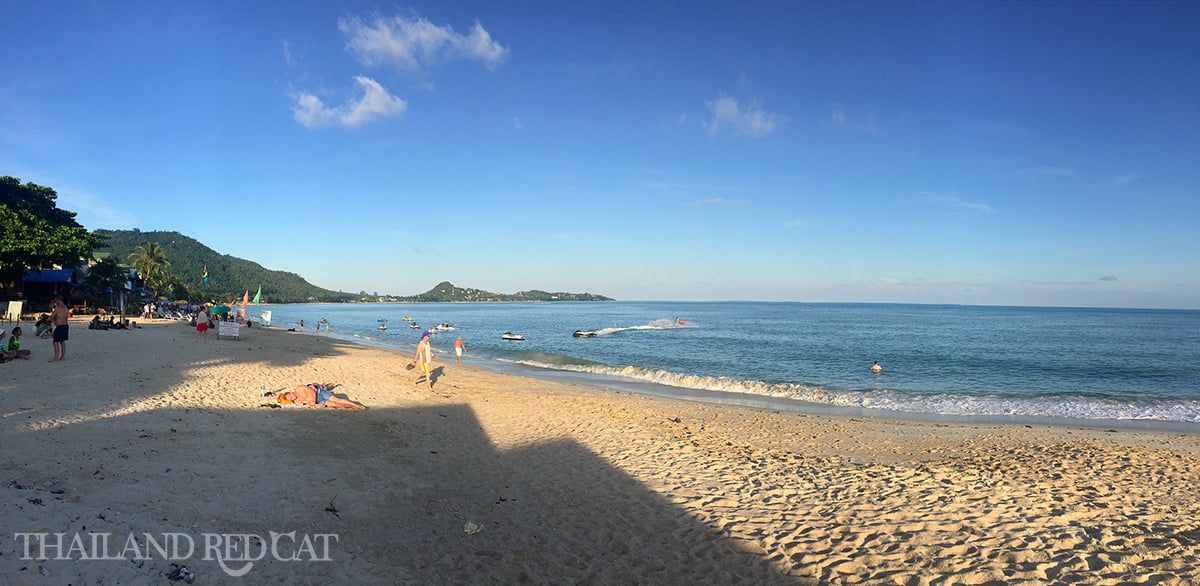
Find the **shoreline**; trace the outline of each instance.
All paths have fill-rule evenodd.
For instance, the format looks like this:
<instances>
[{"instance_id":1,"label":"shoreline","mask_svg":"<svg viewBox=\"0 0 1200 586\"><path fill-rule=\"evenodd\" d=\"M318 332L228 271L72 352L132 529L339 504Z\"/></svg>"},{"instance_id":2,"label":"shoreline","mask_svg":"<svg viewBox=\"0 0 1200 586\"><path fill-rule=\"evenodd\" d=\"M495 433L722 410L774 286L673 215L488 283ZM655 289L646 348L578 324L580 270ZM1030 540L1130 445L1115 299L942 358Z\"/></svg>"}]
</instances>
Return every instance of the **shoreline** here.
<instances>
[{"instance_id":1,"label":"shoreline","mask_svg":"<svg viewBox=\"0 0 1200 586\"><path fill-rule=\"evenodd\" d=\"M0 437L5 471L0 517L11 532L149 534L223 535L336 534L329 561L262 558L246 574L255 582L327 583L600 582L806 584L845 583L1118 583L1124 580L1184 585L1200 578L1200 437L1192 433L899 419L795 412L691 402L589 385L509 375L441 356L433 393L413 384L405 352L281 330L244 329L242 339L195 343L196 333L180 321L153 320L132 331L94 331L75 319L66 362L49 364L49 340L27 340L33 360L0 364ZM206 583L229 581L218 559L164 559L156 554L137 560L22 559L21 543L10 535L0 545L0 573L18 584L158 581L182 564ZM362 403L368 411L266 407L259 386L273 392L311 381L338 383L335 394Z\"/></svg>"},{"instance_id":2,"label":"shoreline","mask_svg":"<svg viewBox=\"0 0 1200 586\"><path fill-rule=\"evenodd\" d=\"M1036 425L1172 432L1200 434L1200 422L1156 419L1127 419L1074 417L1059 415L958 414L825 404L778 396L744 392L684 387L624 377L614 374L598 374L477 356L471 360L495 372L550 381L565 382L644 394L658 397L719 405L770 410L781 410L818 415L831 415L851 417L877 417L904 420L970 424ZM368 347L406 351L398 346L353 334L332 333L305 329L294 332L335 339Z\"/></svg>"}]
</instances>

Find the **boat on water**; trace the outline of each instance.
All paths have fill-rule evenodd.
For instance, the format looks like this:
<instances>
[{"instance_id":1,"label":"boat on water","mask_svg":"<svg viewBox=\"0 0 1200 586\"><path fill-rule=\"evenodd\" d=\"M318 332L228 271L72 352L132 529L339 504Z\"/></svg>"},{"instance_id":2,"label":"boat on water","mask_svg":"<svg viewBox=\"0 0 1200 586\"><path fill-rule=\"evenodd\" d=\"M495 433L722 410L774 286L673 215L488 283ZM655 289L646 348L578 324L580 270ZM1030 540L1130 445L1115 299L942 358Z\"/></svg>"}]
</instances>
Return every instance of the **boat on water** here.
<instances>
[{"instance_id":1,"label":"boat on water","mask_svg":"<svg viewBox=\"0 0 1200 586\"><path fill-rule=\"evenodd\" d=\"M442 331L450 331L456 329L448 323L444 323L437 326L436 327L437 330Z\"/></svg>"},{"instance_id":2,"label":"boat on water","mask_svg":"<svg viewBox=\"0 0 1200 586\"><path fill-rule=\"evenodd\" d=\"M419 329L422 327L418 325L418 324L414 322L415 323L410 323L409 327L412 329Z\"/></svg>"},{"instance_id":3,"label":"boat on water","mask_svg":"<svg viewBox=\"0 0 1200 586\"><path fill-rule=\"evenodd\" d=\"M523 341L525 340L524 336L510 332L506 332L500 337L504 340Z\"/></svg>"},{"instance_id":4,"label":"boat on water","mask_svg":"<svg viewBox=\"0 0 1200 586\"><path fill-rule=\"evenodd\" d=\"M405 321L414 321L414 319L410 317L402 317L402 320Z\"/></svg>"},{"instance_id":5,"label":"boat on water","mask_svg":"<svg viewBox=\"0 0 1200 586\"><path fill-rule=\"evenodd\" d=\"M377 330L383 331L388 329L386 323L380 323L378 327L377 326Z\"/></svg>"},{"instance_id":6,"label":"boat on water","mask_svg":"<svg viewBox=\"0 0 1200 586\"><path fill-rule=\"evenodd\" d=\"M573 334L574 337L584 338L585 337L594 337L598 334L594 331L584 331L576 330Z\"/></svg>"}]
</instances>

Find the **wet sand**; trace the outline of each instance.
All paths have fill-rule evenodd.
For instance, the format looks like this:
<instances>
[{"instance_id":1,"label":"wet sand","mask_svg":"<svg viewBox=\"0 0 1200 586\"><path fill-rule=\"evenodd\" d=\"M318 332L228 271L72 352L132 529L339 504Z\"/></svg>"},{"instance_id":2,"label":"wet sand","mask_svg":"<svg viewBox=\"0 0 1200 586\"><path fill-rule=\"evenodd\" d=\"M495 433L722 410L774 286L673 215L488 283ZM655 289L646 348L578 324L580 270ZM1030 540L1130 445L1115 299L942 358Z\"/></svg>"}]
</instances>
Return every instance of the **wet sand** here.
<instances>
[{"instance_id":1,"label":"wet sand","mask_svg":"<svg viewBox=\"0 0 1200 586\"><path fill-rule=\"evenodd\" d=\"M0 519L7 534L0 546L0 582L18 584L162 584L181 566L196 574L196 583L484 583L1013 584L1196 584L1200 576L1200 434L1056 426L955 423L795 413L679 401L596 387L499 374L446 355L436 363L434 391L413 384L408 354L279 330L244 329L242 338L197 343L194 331L179 322L153 321L134 331L91 331L75 319L66 362L50 363L50 341L25 338L33 360L0 364ZM336 395L365 404L368 411L270 406L274 398L260 396L309 382L336 382ZM186 557L152 547L170 539L195 546Z\"/></svg>"}]
</instances>

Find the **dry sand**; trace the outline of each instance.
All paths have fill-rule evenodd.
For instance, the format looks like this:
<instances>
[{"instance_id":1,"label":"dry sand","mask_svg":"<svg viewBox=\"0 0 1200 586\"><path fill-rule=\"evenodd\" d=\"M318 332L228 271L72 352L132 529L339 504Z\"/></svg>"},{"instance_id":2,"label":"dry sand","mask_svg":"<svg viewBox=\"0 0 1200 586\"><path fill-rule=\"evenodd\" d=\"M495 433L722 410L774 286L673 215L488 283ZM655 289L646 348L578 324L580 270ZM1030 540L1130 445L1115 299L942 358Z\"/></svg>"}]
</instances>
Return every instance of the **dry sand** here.
<instances>
[{"instance_id":1,"label":"dry sand","mask_svg":"<svg viewBox=\"0 0 1200 586\"><path fill-rule=\"evenodd\" d=\"M799 414L675 401L598 388L508 376L441 357L434 392L413 384L406 354L278 330L243 330L244 338L197 344L193 330L178 322L152 321L133 331L91 331L75 320L65 363L50 363L50 341L26 338L33 360L0 364L0 527L0 584L169 584L168 573L184 565L200 584L656 583L843 584L1200 584L1200 434L1037 426L930 422ZM273 392L305 382L338 382L337 394L368 405L368 411L263 407L260 384ZM249 547L253 565L238 560L235 533L270 538L283 533L274 552ZM168 537L195 545L189 556L147 550L147 537L166 543ZM62 548L39 550L40 540L63 536Z\"/></svg>"}]
</instances>

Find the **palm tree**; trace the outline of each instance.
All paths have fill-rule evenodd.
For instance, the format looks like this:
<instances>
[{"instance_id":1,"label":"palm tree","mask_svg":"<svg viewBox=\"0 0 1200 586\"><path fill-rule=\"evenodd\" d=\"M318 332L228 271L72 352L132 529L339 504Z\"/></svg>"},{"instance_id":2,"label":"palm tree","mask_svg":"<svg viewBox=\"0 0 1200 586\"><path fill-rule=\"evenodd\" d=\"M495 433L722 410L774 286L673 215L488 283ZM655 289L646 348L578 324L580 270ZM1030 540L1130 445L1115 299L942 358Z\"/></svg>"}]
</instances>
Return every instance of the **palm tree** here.
<instances>
[{"instance_id":1,"label":"palm tree","mask_svg":"<svg viewBox=\"0 0 1200 586\"><path fill-rule=\"evenodd\" d=\"M130 257L131 264L141 275L147 286L157 291L163 286L167 284L167 274L166 270L170 265L161 246L156 242L147 241L144 245L137 247Z\"/></svg>"}]
</instances>

